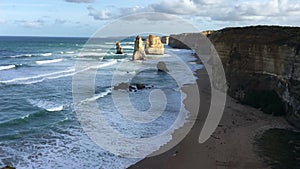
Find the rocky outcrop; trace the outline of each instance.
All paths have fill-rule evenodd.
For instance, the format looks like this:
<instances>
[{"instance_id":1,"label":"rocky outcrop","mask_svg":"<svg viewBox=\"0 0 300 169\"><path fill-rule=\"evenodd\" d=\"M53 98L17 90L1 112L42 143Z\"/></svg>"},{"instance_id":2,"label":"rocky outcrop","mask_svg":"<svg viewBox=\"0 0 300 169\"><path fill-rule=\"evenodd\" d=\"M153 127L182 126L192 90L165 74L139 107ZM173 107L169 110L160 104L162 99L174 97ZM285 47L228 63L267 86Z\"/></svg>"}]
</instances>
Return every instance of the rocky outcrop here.
<instances>
[{"instance_id":1,"label":"rocky outcrop","mask_svg":"<svg viewBox=\"0 0 300 169\"><path fill-rule=\"evenodd\" d=\"M214 45L222 61L225 71L229 89L228 92L231 96L255 107L261 108L266 112L274 114L285 114L288 120L300 128L300 51L300 27L258 26L254 27L228 28L218 31L208 36Z\"/></svg>"},{"instance_id":2,"label":"rocky outcrop","mask_svg":"<svg viewBox=\"0 0 300 169\"><path fill-rule=\"evenodd\" d=\"M113 90L127 90L132 92L136 92L137 90L148 89L155 87L152 85L148 85L141 83L132 83L134 84L124 83L125 82L121 83L113 87Z\"/></svg>"},{"instance_id":3,"label":"rocky outcrop","mask_svg":"<svg viewBox=\"0 0 300 169\"><path fill-rule=\"evenodd\" d=\"M168 45L169 43L169 36L162 36L161 41L163 43Z\"/></svg>"},{"instance_id":4,"label":"rocky outcrop","mask_svg":"<svg viewBox=\"0 0 300 169\"><path fill-rule=\"evenodd\" d=\"M169 71L165 63L166 62L160 61L159 61L157 65L157 70L160 72L168 72Z\"/></svg>"},{"instance_id":5,"label":"rocky outcrop","mask_svg":"<svg viewBox=\"0 0 300 169\"><path fill-rule=\"evenodd\" d=\"M135 42L133 57L133 60L145 60L146 58L146 54L143 46L143 42L141 37L139 36L137 36Z\"/></svg>"},{"instance_id":6,"label":"rocky outcrop","mask_svg":"<svg viewBox=\"0 0 300 169\"><path fill-rule=\"evenodd\" d=\"M117 41L116 44L116 52L117 50L116 54L123 54L123 52L119 41Z\"/></svg>"},{"instance_id":7,"label":"rocky outcrop","mask_svg":"<svg viewBox=\"0 0 300 169\"><path fill-rule=\"evenodd\" d=\"M153 35L150 34L146 39L145 44L145 50L146 54L155 55L163 55L164 53L164 46L162 42L161 41L160 37Z\"/></svg>"}]
</instances>

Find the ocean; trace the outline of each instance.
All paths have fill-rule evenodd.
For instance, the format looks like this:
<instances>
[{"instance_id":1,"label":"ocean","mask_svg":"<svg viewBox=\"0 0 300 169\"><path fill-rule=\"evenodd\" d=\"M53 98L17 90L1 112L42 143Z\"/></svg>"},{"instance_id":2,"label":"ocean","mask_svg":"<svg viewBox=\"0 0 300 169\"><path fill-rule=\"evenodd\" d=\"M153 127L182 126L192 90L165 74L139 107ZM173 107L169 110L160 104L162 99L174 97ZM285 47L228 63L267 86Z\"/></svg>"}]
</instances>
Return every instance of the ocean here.
<instances>
[{"instance_id":1,"label":"ocean","mask_svg":"<svg viewBox=\"0 0 300 169\"><path fill-rule=\"evenodd\" d=\"M150 67L142 71L137 71L146 64L155 67L158 61L162 60L168 63L174 63L174 68L178 59L187 65L192 72L203 67L197 63L192 51L188 50L173 49L166 46L164 56L148 56L147 61L135 62L131 60L134 47L134 37L124 39L116 38L103 38L88 42L87 38L26 37L0 37L0 166L11 165L21 169L80 168L123 169L141 160L143 158L131 158L115 155L97 144L87 136L81 126L74 108L72 90L73 77L77 74L75 66L80 61L95 61L99 62L96 73L95 84L95 92L93 97L83 100L83 102L96 101L108 124L129 138L143 138L155 136L165 131L173 124L177 117L184 98L179 90L182 85L195 83L196 77L189 76L179 69L172 73L179 76L174 77L168 73L159 73ZM118 111L112 98L113 78L117 74L120 79L126 74L134 75L131 83L142 83L150 87L142 90L132 91L126 91L134 108L142 112L148 110L152 106L149 102L149 96L152 90L157 89L163 91L168 101L163 112L156 120L146 123L136 123L124 118ZM120 41L125 54L115 55L115 41ZM188 111L182 119L179 126L184 124ZM162 139L157 146L164 144L169 140ZM126 110L127 105L121 107Z\"/></svg>"}]
</instances>

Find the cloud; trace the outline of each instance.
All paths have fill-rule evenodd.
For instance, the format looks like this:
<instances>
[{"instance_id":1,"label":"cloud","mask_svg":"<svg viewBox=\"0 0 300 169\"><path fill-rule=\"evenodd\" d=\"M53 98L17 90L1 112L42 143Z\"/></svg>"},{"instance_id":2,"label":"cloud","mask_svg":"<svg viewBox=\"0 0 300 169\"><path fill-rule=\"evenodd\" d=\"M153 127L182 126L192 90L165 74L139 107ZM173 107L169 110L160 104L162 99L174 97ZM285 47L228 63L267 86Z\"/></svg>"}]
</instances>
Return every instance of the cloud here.
<instances>
[{"instance_id":1,"label":"cloud","mask_svg":"<svg viewBox=\"0 0 300 169\"><path fill-rule=\"evenodd\" d=\"M151 9L152 7L155 12L160 12L172 14L185 14L183 15L195 13L197 12L197 5L193 2L195 1L187 0L177 0L173 1L165 0L160 3L156 4L153 4L149 6Z\"/></svg>"},{"instance_id":2,"label":"cloud","mask_svg":"<svg viewBox=\"0 0 300 169\"><path fill-rule=\"evenodd\" d=\"M267 0L263 1L255 0L247 0L243 1L237 0L176 0L172 1L168 0L160 0L162 1L143 6L138 6L122 8L115 7L109 10L107 9L96 10L90 6L89 11L89 15L94 17L97 20L104 20L113 19L124 16L144 12L157 12L176 15L183 18L187 18L193 21L198 21L202 18L207 21L221 25L223 25L222 22L228 25L232 25L275 24L296 25L300 23L293 23L295 22L287 23L290 21L299 21L300 11L300 4L295 0ZM129 17L129 19L134 19L134 17ZM159 18L151 18L154 20ZM167 20L169 18L161 18ZM151 19L148 16L147 20Z\"/></svg>"},{"instance_id":3,"label":"cloud","mask_svg":"<svg viewBox=\"0 0 300 169\"><path fill-rule=\"evenodd\" d=\"M6 24L8 22L6 20L2 19L0 19L0 24Z\"/></svg>"},{"instance_id":4,"label":"cloud","mask_svg":"<svg viewBox=\"0 0 300 169\"><path fill-rule=\"evenodd\" d=\"M154 16L152 12L147 12L143 13L135 14L134 13L130 15L121 15L126 17L122 18L122 19L131 21L134 20L143 20L150 21L150 23L154 23L154 21L159 21L157 22L164 21L169 21L178 19L178 17L177 16L163 13L158 13L155 15Z\"/></svg>"},{"instance_id":5,"label":"cloud","mask_svg":"<svg viewBox=\"0 0 300 169\"><path fill-rule=\"evenodd\" d=\"M120 17L123 16L134 14L138 13L147 12L153 12L153 9L150 7L135 6L133 7L120 8L118 9L119 11L119 15Z\"/></svg>"},{"instance_id":6,"label":"cloud","mask_svg":"<svg viewBox=\"0 0 300 169\"><path fill-rule=\"evenodd\" d=\"M89 16L91 16L96 20L106 20L113 19L114 17L114 16L110 10L109 9L105 9L97 10L94 8L90 6L86 8L89 10Z\"/></svg>"},{"instance_id":7,"label":"cloud","mask_svg":"<svg viewBox=\"0 0 300 169\"><path fill-rule=\"evenodd\" d=\"M57 24L61 25L62 24L66 23L67 21L68 20L60 19L55 19L54 23Z\"/></svg>"},{"instance_id":8,"label":"cloud","mask_svg":"<svg viewBox=\"0 0 300 169\"><path fill-rule=\"evenodd\" d=\"M15 23L21 26L28 28L42 28L44 26L45 22L44 20L39 19L37 20L30 21L26 20L16 20Z\"/></svg>"},{"instance_id":9,"label":"cloud","mask_svg":"<svg viewBox=\"0 0 300 169\"><path fill-rule=\"evenodd\" d=\"M66 2L79 3L92 3L95 1L93 0L65 0Z\"/></svg>"},{"instance_id":10,"label":"cloud","mask_svg":"<svg viewBox=\"0 0 300 169\"><path fill-rule=\"evenodd\" d=\"M205 5L214 4L218 4L223 3L223 0L194 0L192 1L196 4Z\"/></svg>"},{"instance_id":11,"label":"cloud","mask_svg":"<svg viewBox=\"0 0 300 169\"><path fill-rule=\"evenodd\" d=\"M254 21L252 22L264 20L267 21L271 18L275 19L280 18L295 17L300 16L300 4L293 1L285 0L269 0L264 2L260 1L246 1L226 0L228 1L220 0L178 0L171 2L167 0L164 0L159 3L153 4L149 6L155 11L160 12L174 14L181 16L186 15L193 17L207 17L214 21Z\"/></svg>"}]
</instances>

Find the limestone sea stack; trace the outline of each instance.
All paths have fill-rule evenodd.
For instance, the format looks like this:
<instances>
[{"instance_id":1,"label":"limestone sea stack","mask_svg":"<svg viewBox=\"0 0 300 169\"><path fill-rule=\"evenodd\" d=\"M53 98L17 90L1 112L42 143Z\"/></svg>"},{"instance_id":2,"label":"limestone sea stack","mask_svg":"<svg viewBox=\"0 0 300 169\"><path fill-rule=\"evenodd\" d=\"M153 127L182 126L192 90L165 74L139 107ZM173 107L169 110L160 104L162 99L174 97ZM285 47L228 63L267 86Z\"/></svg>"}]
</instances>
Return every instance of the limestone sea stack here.
<instances>
[{"instance_id":1,"label":"limestone sea stack","mask_svg":"<svg viewBox=\"0 0 300 169\"><path fill-rule=\"evenodd\" d=\"M117 41L116 44L116 52L117 50L116 54L123 54L123 52L119 41Z\"/></svg>"},{"instance_id":2,"label":"limestone sea stack","mask_svg":"<svg viewBox=\"0 0 300 169\"><path fill-rule=\"evenodd\" d=\"M162 42L161 41L160 37L154 35L150 35L146 38L145 49L146 54L155 55L163 55L164 53L164 46Z\"/></svg>"},{"instance_id":3,"label":"limestone sea stack","mask_svg":"<svg viewBox=\"0 0 300 169\"><path fill-rule=\"evenodd\" d=\"M141 37L139 36L136 37L134 48L133 59L134 60L145 60L146 58L146 54L143 46L143 42Z\"/></svg>"}]
</instances>

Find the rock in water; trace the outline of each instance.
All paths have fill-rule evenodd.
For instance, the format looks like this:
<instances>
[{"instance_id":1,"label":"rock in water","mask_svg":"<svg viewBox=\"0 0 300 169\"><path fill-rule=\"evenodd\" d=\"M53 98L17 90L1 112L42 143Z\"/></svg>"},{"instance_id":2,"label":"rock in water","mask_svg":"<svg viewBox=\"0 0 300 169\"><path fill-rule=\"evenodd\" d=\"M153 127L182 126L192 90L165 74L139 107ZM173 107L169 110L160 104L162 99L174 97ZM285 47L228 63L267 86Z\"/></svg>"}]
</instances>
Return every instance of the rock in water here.
<instances>
[{"instance_id":1,"label":"rock in water","mask_svg":"<svg viewBox=\"0 0 300 169\"><path fill-rule=\"evenodd\" d=\"M146 58L146 54L143 47L143 42L141 37L139 36L137 36L135 42L133 57L133 60L145 60Z\"/></svg>"},{"instance_id":2,"label":"rock in water","mask_svg":"<svg viewBox=\"0 0 300 169\"><path fill-rule=\"evenodd\" d=\"M136 84L137 89L139 89L140 90L145 88L146 87L145 84L139 83Z\"/></svg>"},{"instance_id":3,"label":"rock in water","mask_svg":"<svg viewBox=\"0 0 300 169\"><path fill-rule=\"evenodd\" d=\"M125 83L123 82L113 87L114 90L125 90L129 89L130 86L129 83Z\"/></svg>"},{"instance_id":4,"label":"rock in water","mask_svg":"<svg viewBox=\"0 0 300 169\"><path fill-rule=\"evenodd\" d=\"M160 61L159 63L158 61L157 67L158 71L163 72L168 72L169 70L167 68L166 64L164 62Z\"/></svg>"},{"instance_id":5,"label":"rock in water","mask_svg":"<svg viewBox=\"0 0 300 169\"><path fill-rule=\"evenodd\" d=\"M123 52L119 41L117 41L116 44L116 50L117 50L116 54L123 54Z\"/></svg>"},{"instance_id":6,"label":"rock in water","mask_svg":"<svg viewBox=\"0 0 300 169\"><path fill-rule=\"evenodd\" d=\"M146 54L159 55L163 55L164 53L164 46L162 42L161 41L160 37L153 35L149 35L146 40L145 49Z\"/></svg>"}]
</instances>

